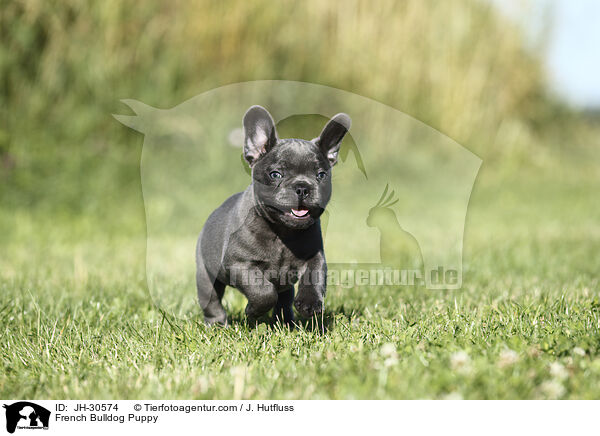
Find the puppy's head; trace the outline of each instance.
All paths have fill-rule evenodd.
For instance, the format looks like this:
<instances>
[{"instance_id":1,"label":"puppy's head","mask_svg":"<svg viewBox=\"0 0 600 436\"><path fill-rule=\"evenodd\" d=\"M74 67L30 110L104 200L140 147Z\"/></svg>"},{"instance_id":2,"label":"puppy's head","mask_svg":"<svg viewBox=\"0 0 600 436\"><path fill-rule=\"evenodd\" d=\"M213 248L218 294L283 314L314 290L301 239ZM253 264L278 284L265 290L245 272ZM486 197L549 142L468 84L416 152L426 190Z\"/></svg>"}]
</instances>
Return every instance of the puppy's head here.
<instances>
[{"instance_id":1,"label":"puppy's head","mask_svg":"<svg viewBox=\"0 0 600 436\"><path fill-rule=\"evenodd\" d=\"M331 169L336 163L341 142L351 125L350 117L342 113L336 115L327 123L319 136L311 140L295 139L279 139L275 127L274 121L268 112L260 106L252 106L246 113L243 121L245 133L244 156L252 170L253 184L256 204L262 214L271 221L292 229L304 229L310 227L322 214L331 196Z\"/></svg>"}]
</instances>

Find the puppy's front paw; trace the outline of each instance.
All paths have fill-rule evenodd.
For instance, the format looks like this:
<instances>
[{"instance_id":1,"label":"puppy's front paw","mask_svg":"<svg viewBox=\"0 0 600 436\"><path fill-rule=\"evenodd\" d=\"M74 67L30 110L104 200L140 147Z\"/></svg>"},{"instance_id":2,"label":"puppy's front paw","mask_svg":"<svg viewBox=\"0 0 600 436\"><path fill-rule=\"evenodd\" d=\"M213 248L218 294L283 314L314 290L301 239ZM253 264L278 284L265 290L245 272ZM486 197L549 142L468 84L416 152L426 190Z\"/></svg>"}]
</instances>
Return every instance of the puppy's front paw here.
<instances>
[{"instance_id":1,"label":"puppy's front paw","mask_svg":"<svg viewBox=\"0 0 600 436\"><path fill-rule=\"evenodd\" d=\"M309 318L316 314L320 314L323 309L323 299L314 297L315 298L299 298L294 302L294 306L301 316L305 318Z\"/></svg>"}]
</instances>

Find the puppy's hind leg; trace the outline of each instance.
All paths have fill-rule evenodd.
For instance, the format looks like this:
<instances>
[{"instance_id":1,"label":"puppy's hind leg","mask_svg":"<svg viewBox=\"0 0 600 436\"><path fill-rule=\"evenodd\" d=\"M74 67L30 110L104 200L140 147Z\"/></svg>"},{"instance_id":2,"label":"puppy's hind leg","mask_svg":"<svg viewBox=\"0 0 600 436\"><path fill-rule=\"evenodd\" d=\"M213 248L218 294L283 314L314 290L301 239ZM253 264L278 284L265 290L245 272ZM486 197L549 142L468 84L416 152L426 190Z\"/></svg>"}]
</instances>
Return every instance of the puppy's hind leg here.
<instances>
[{"instance_id":1,"label":"puppy's hind leg","mask_svg":"<svg viewBox=\"0 0 600 436\"><path fill-rule=\"evenodd\" d=\"M197 272L196 276L198 296L199 302L203 310L205 324L210 325L218 324L223 326L227 325L227 314L221 302L225 289L225 285L216 279L212 279L203 264L199 261L197 268Z\"/></svg>"}]
</instances>

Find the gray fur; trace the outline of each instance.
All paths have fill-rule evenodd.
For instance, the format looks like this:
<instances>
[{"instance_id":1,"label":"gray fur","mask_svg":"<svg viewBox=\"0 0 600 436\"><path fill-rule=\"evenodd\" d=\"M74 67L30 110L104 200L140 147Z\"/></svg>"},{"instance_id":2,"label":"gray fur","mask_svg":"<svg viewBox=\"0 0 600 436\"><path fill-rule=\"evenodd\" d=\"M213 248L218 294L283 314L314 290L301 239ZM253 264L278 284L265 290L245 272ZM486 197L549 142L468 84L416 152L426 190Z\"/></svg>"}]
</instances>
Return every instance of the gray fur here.
<instances>
[{"instance_id":1,"label":"gray fur","mask_svg":"<svg viewBox=\"0 0 600 436\"><path fill-rule=\"evenodd\" d=\"M245 133L244 156L252 170L252 182L246 190L230 197L209 216L199 237L196 255L198 296L207 324L227 324L227 315L221 303L225 286L236 287L247 299L246 315L251 322L275 308L273 315L281 321L288 323L293 321L292 304L304 318L321 312L326 289L326 264L319 218L331 197L331 168L336 162L340 144L350 125L350 118L345 114L338 114L329 121L319 136L311 141L299 139L279 139L271 116L263 107L253 106L247 111L243 121ZM294 286L297 282L298 291L294 299Z\"/></svg>"}]
</instances>

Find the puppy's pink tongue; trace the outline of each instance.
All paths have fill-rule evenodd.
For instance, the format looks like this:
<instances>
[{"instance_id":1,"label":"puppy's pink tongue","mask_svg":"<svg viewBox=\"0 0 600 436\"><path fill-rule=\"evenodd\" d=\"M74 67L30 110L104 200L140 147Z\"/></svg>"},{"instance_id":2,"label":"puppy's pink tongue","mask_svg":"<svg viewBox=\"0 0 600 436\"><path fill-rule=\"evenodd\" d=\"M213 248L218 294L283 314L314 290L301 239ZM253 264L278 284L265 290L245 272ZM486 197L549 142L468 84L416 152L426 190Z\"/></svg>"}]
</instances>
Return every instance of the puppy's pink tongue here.
<instances>
[{"instance_id":1,"label":"puppy's pink tongue","mask_svg":"<svg viewBox=\"0 0 600 436\"><path fill-rule=\"evenodd\" d=\"M309 211L306 209L299 209L301 210L292 209L292 213L296 216L298 217L302 217L308 214Z\"/></svg>"}]
</instances>

